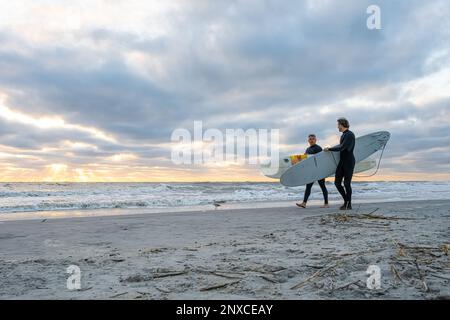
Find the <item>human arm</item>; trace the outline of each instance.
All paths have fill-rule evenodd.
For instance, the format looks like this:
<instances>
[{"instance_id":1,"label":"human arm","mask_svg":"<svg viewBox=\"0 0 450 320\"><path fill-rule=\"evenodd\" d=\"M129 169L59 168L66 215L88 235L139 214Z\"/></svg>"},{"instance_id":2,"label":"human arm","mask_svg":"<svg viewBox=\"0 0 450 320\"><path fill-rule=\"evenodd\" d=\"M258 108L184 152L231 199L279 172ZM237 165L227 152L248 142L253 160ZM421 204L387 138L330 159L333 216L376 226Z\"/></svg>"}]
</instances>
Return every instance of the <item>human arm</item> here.
<instances>
[{"instance_id":1,"label":"human arm","mask_svg":"<svg viewBox=\"0 0 450 320\"><path fill-rule=\"evenodd\" d=\"M348 133L343 136L343 138L342 143L336 146L330 148L326 148L326 151L336 151L338 152L347 150L352 144L354 140L354 136L350 133Z\"/></svg>"}]
</instances>

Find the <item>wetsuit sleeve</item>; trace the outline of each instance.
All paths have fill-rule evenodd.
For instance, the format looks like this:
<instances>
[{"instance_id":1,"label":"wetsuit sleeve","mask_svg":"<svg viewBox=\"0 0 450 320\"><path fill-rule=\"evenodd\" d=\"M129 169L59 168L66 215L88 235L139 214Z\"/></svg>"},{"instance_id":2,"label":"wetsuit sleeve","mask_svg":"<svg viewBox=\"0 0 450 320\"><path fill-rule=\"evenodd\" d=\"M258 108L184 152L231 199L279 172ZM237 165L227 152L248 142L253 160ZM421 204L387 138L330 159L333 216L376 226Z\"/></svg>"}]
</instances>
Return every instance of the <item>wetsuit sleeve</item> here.
<instances>
[{"instance_id":1,"label":"wetsuit sleeve","mask_svg":"<svg viewBox=\"0 0 450 320\"><path fill-rule=\"evenodd\" d=\"M343 138L343 140L341 144L331 148L329 148L329 151L343 151L347 149L351 146L354 139L354 136L349 134L346 134Z\"/></svg>"},{"instance_id":2,"label":"wetsuit sleeve","mask_svg":"<svg viewBox=\"0 0 450 320\"><path fill-rule=\"evenodd\" d=\"M310 147L308 147L305 152L307 154L313 155L311 154L316 154L322 151L322 148L320 146L316 145Z\"/></svg>"}]
</instances>

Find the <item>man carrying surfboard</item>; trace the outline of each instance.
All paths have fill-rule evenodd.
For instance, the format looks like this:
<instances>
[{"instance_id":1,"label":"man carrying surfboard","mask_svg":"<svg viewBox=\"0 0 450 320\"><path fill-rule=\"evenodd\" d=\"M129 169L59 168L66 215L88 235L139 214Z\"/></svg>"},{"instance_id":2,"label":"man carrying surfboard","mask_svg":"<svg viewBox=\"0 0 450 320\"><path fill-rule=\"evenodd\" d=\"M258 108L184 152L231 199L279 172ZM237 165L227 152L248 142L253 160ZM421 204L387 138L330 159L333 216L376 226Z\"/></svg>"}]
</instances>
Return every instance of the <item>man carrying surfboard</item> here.
<instances>
[{"instance_id":1,"label":"man carrying surfboard","mask_svg":"<svg viewBox=\"0 0 450 320\"><path fill-rule=\"evenodd\" d=\"M306 149L305 154L316 154L322 151L322 148L318 145L317 144L317 139L315 134L310 134L308 137L308 142L310 146ZM318 180L319 185L321 188L323 194L324 200L324 204L321 208L327 208L329 207L328 202L328 192L325 183L325 179L320 179L322 180ZM302 208L306 208L306 204L310 195L312 187L314 183L314 182L307 184L306 187L304 195L304 199L302 203L296 203L297 206Z\"/></svg>"},{"instance_id":2,"label":"man carrying surfboard","mask_svg":"<svg viewBox=\"0 0 450 320\"><path fill-rule=\"evenodd\" d=\"M355 136L353 132L349 130L350 125L347 119L343 118L338 118L337 123L338 131L342 132L339 145L331 148L325 148L324 151L335 151L340 152L340 159L335 174L335 185L344 200L344 204L340 208L340 210L352 210L351 200L352 194L351 182L355 165L355 158L353 153L355 145ZM344 179L344 187L341 185Z\"/></svg>"}]
</instances>

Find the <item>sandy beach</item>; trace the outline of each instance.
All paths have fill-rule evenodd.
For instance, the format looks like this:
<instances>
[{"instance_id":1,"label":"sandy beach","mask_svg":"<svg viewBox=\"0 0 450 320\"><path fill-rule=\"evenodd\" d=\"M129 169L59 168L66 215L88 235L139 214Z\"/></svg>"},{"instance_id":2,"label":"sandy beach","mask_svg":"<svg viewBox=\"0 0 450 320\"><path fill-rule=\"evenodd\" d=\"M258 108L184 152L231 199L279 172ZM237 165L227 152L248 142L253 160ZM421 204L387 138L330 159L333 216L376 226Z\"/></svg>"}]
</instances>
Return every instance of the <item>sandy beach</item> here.
<instances>
[{"instance_id":1,"label":"sandy beach","mask_svg":"<svg viewBox=\"0 0 450 320\"><path fill-rule=\"evenodd\" d=\"M355 204L354 210L345 214L334 205L327 210L316 206L303 210L295 207L236 209L221 208L205 212L161 213L101 217L11 221L0 222L0 299L450 299L450 260L448 254L450 239L450 200ZM381 270L381 289L371 290L366 285L368 265L378 265ZM68 290L66 284L69 274L65 271L72 264L81 269L81 290Z\"/></svg>"}]
</instances>

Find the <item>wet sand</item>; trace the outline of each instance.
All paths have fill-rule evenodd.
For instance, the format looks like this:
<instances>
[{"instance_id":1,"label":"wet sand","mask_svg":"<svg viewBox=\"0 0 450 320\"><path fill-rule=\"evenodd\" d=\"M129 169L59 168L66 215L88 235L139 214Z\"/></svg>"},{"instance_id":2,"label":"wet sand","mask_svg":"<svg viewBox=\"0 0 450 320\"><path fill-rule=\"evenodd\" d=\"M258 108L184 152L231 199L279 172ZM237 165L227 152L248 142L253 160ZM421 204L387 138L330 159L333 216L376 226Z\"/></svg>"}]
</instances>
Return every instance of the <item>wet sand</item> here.
<instances>
[{"instance_id":1,"label":"wet sand","mask_svg":"<svg viewBox=\"0 0 450 320\"><path fill-rule=\"evenodd\" d=\"M354 204L354 210L346 213L338 210L336 204L329 209L288 207L227 210L226 205L216 210L203 212L161 213L100 217L12 221L0 221L0 299L450 299L450 261L448 253L450 242L450 201L426 201ZM375 290L366 287L367 270L370 265L377 265L381 271L381 289ZM67 289L68 268L72 264L81 269L81 290Z\"/></svg>"}]
</instances>

